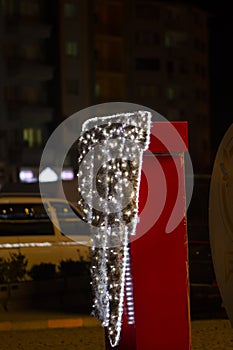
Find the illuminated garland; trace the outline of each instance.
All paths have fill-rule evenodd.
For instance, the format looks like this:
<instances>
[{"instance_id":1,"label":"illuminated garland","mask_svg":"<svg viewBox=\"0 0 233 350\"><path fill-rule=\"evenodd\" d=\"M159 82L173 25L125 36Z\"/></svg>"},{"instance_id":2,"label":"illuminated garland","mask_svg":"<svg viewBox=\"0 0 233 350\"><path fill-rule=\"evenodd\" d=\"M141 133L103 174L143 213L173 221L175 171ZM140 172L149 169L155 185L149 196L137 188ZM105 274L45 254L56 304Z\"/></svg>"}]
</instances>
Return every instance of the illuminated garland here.
<instances>
[{"instance_id":1,"label":"illuminated garland","mask_svg":"<svg viewBox=\"0 0 233 350\"><path fill-rule=\"evenodd\" d=\"M83 213L83 219L92 226L92 243L91 254L92 264L91 268L93 299L93 313L107 329L110 343L112 347L118 345L120 338L125 292L126 298L129 324L134 323L133 293L130 266L130 252L129 247L130 235L135 234L137 222L139 188L143 150L147 149L149 142L151 114L146 111L139 111L132 113L125 113L104 117L98 117L87 120L83 125L82 133L78 141L78 193L79 197L78 204Z\"/></svg>"}]
</instances>

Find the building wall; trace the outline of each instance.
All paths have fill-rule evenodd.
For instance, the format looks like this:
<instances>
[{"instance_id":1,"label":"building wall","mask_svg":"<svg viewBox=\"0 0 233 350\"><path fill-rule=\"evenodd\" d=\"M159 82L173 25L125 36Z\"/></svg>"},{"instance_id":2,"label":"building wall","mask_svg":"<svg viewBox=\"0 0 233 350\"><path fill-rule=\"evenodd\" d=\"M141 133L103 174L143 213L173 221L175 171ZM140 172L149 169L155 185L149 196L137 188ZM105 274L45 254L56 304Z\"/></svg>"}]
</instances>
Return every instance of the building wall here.
<instances>
[{"instance_id":1,"label":"building wall","mask_svg":"<svg viewBox=\"0 0 233 350\"><path fill-rule=\"evenodd\" d=\"M182 3L143 0L49 0L21 0L0 0L0 39L1 43L0 58L0 116L1 120L0 141L0 161L7 165L8 173L22 165L38 166L44 145L50 134L59 123L77 111L94 104L106 102L132 102L146 106L160 113L169 120L188 120L189 126L190 151L195 173L207 173L210 162L210 132L209 97L208 14L197 7Z\"/></svg>"},{"instance_id":2,"label":"building wall","mask_svg":"<svg viewBox=\"0 0 233 350\"><path fill-rule=\"evenodd\" d=\"M62 119L68 117L74 113L90 105L92 97L92 88L91 84L93 80L92 77L92 46L91 25L92 13L91 2L88 0L68 0L59 0L59 38L60 45L59 49L60 63L60 76L61 98L61 115Z\"/></svg>"},{"instance_id":3,"label":"building wall","mask_svg":"<svg viewBox=\"0 0 233 350\"><path fill-rule=\"evenodd\" d=\"M56 111L53 88L56 77L56 55L54 55L54 47L56 50L56 41L54 37L54 28L56 24L53 18L53 5L54 1L51 1L48 6L46 1L40 0L31 1L27 0L23 0L19 2L15 0L3 1L0 2L1 23L1 39L0 66L2 80L0 88L1 102L1 120L5 120L1 127L4 131L4 135L1 138L1 144L5 144L5 149L1 156L7 163L7 169L14 173L21 164L39 163L42 148L47 138L49 125L53 122L53 118ZM10 179L14 174L9 174Z\"/></svg>"},{"instance_id":4,"label":"building wall","mask_svg":"<svg viewBox=\"0 0 233 350\"><path fill-rule=\"evenodd\" d=\"M94 11L93 26L94 62L94 103L112 102L115 101L120 102L126 100L126 66L125 62L126 58L125 52L126 48L125 27L125 10L124 1L120 0L114 1L101 1L95 0L93 4Z\"/></svg>"},{"instance_id":5,"label":"building wall","mask_svg":"<svg viewBox=\"0 0 233 350\"><path fill-rule=\"evenodd\" d=\"M131 14L128 18L128 39L130 47L128 60L129 64L127 84L127 97L129 101L147 106L157 111L169 120L179 121L187 120L189 124L190 143L189 147L195 172L207 172L210 159L210 134L209 93L208 18L208 14L191 5L149 1L131 1Z\"/></svg>"}]
</instances>

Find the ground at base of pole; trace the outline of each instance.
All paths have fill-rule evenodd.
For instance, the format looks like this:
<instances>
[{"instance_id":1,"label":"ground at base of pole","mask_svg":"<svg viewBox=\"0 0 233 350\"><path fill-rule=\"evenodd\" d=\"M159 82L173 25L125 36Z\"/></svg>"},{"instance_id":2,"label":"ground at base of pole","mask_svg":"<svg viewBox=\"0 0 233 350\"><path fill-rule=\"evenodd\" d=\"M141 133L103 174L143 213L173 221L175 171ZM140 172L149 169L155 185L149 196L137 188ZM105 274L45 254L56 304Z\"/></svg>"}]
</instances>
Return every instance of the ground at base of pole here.
<instances>
[{"instance_id":1,"label":"ground at base of pole","mask_svg":"<svg viewBox=\"0 0 233 350\"><path fill-rule=\"evenodd\" d=\"M39 350L43 349L64 350L105 350L104 337L104 331L99 322L94 318L88 315L48 313L20 313L9 313L7 314L0 312L0 349L3 350ZM203 320L191 320L192 350L233 350L233 329L228 319L207 319Z\"/></svg>"}]
</instances>

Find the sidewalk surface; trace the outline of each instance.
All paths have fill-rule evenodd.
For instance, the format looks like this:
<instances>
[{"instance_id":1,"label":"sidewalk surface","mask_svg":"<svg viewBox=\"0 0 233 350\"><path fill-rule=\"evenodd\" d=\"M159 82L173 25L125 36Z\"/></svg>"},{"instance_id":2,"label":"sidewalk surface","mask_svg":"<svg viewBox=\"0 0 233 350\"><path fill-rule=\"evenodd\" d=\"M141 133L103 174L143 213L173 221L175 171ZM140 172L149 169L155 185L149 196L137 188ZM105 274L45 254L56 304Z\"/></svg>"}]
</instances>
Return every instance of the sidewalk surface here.
<instances>
[{"instance_id":1,"label":"sidewalk surface","mask_svg":"<svg viewBox=\"0 0 233 350\"><path fill-rule=\"evenodd\" d=\"M197 320L191 322L192 330L192 350L233 350L233 329L228 319L213 319L209 320Z\"/></svg>"},{"instance_id":2,"label":"sidewalk surface","mask_svg":"<svg viewBox=\"0 0 233 350\"><path fill-rule=\"evenodd\" d=\"M90 315L75 314L69 313L63 313L43 311L24 311L20 311L10 312L2 311L0 313L0 331L15 330L41 329L54 328L65 328L88 327L101 327L101 326L98 320Z\"/></svg>"},{"instance_id":3,"label":"sidewalk surface","mask_svg":"<svg viewBox=\"0 0 233 350\"><path fill-rule=\"evenodd\" d=\"M0 311L0 350L17 349L36 349L47 348L72 350L77 348L81 350L104 350L104 331L98 320L90 315L35 311L6 312ZM228 319L212 319L208 320L191 320L192 350L233 350L233 330Z\"/></svg>"}]
</instances>

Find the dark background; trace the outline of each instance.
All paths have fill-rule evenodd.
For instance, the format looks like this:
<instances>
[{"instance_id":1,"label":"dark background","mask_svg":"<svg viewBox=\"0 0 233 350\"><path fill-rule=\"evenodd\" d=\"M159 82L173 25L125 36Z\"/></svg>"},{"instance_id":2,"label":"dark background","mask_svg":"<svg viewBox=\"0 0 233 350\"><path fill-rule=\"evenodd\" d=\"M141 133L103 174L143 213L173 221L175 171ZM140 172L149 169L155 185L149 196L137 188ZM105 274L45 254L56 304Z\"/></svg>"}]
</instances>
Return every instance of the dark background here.
<instances>
[{"instance_id":1,"label":"dark background","mask_svg":"<svg viewBox=\"0 0 233 350\"><path fill-rule=\"evenodd\" d=\"M214 156L223 137L228 128L233 123L232 110L232 96L233 66L232 64L233 60L232 39L233 31L233 15L228 2L222 1L213 2L193 0L191 2L198 5L209 13L209 25L210 45L209 49L210 55L210 106L211 132L211 141L213 156Z\"/></svg>"}]
</instances>

